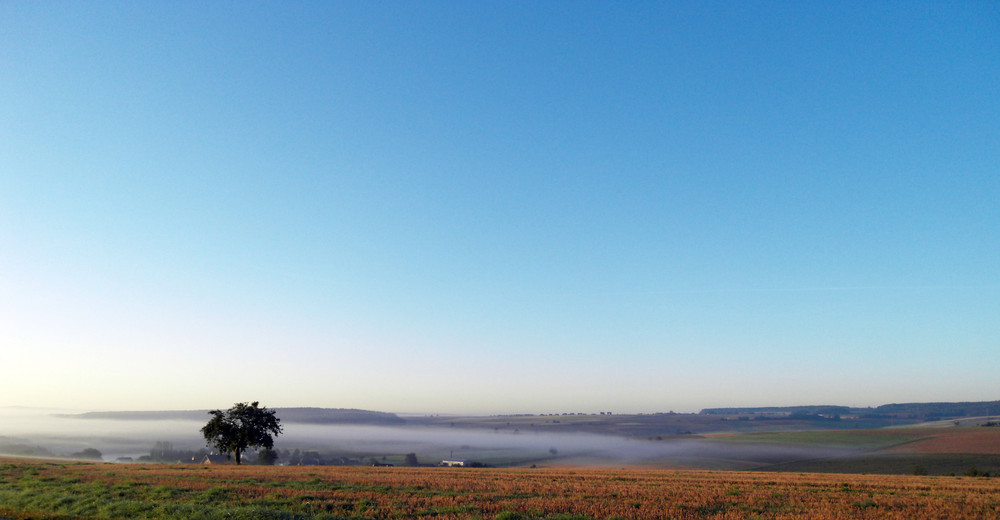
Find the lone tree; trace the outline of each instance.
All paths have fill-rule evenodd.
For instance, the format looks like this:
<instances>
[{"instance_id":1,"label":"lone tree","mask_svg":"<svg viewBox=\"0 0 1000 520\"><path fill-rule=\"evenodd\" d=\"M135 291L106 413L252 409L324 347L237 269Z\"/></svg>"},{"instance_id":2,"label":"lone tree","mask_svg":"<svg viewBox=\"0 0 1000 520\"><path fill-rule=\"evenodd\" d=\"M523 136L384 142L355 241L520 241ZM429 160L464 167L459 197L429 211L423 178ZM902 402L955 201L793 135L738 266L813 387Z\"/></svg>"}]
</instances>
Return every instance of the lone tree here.
<instances>
[{"instance_id":1,"label":"lone tree","mask_svg":"<svg viewBox=\"0 0 1000 520\"><path fill-rule=\"evenodd\" d=\"M213 445L222 453L232 453L237 465L241 464L242 453L248 448L264 448L269 450L273 448L273 437L283 432L279 420L275 415L275 411L259 406L259 402L249 403L237 403L231 408L224 412L220 410L213 410L208 413L213 416L201 430L208 444Z\"/></svg>"}]
</instances>

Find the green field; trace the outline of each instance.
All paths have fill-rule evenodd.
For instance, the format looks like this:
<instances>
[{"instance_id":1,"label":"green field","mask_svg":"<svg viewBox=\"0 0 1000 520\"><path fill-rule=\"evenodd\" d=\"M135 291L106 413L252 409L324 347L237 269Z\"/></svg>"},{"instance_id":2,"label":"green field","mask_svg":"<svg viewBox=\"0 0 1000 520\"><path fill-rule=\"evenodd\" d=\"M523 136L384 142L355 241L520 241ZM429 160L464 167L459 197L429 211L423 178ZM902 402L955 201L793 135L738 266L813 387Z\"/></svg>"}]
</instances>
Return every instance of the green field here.
<instances>
[{"instance_id":1,"label":"green field","mask_svg":"<svg viewBox=\"0 0 1000 520\"><path fill-rule=\"evenodd\" d=\"M885 429L883 430L829 430L750 433L735 435L727 435L707 436L706 440L713 442L733 444L757 444L844 447L862 450L875 450L917 441L927 437L923 432L897 429Z\"/></svg>"}]
</instances>

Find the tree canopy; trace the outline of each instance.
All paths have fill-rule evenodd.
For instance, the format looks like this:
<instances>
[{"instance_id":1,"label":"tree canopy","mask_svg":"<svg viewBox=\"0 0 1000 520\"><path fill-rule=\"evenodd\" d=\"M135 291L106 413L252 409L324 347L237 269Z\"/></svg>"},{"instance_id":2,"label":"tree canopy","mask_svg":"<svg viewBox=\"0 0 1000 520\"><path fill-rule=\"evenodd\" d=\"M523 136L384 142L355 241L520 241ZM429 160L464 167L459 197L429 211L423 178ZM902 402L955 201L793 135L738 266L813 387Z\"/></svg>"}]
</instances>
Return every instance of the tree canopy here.
<instances>
[{"instance_id":1,"label":"tree canopy","mask_svg":"<svg viewBox=\"0 0 1000 520\"><path fill-rule=\"evenodd\" d=\"M85 459L102 460L103 456L99 450L92 448L87 448L79 452L74 453L70 456L73 458L80 459Z\"/></svg>"},{"instance_id":2,"label":"tree canopy","mask_svg":"<svg viewBox=\"0 0 1000 520\"><path fill-rule=\"evenodd\" d=\"M242 454L248 448L259 448L272 449L274 444L273 437L282 433L280 419L275 416L275 411L259 406L259 402L249 403L237 403L227 411L213 410L208 413L213 417L201 430L208 444L213 445L222 453L232 453L236 464L241 464Z\"/></svg>"}]
</instances>

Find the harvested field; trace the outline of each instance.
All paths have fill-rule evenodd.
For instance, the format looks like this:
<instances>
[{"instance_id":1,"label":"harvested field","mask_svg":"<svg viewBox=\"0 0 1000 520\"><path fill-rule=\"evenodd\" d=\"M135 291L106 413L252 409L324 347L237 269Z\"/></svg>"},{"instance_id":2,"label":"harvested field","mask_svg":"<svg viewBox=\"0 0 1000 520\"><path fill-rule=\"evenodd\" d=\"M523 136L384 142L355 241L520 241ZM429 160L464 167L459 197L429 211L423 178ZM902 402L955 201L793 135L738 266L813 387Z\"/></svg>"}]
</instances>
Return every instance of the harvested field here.
<instances>
[{"instance_id":1,"label":"harvested field","mask_svg":"<svg viewBox=\"0 0 1000 520\"><path fill-rule=\"evenodd\" d=\"M632 519L833 519L838 518L913 519L997 518L1000 514L1000 479L989 478L608 469L521 469L215 466L125 465L90 463L67 463L0 459L0 516L12 518L273 518L304 519L419 518L464 519L524 518L597 519L627 518Z\"/></svg>"},{"instance_id":2,"label":"harvested field","mask_svg":"<svg viewBox=\"0 0 1000 520\"><path fill-rule=\"evenodd\" d=\"M887 451L903 453L948 454L1000 454L1000 428L974 427L966 428L942 429L923 429L919 432L927 438L895 447Z\"/></svg>"}]
</instances>

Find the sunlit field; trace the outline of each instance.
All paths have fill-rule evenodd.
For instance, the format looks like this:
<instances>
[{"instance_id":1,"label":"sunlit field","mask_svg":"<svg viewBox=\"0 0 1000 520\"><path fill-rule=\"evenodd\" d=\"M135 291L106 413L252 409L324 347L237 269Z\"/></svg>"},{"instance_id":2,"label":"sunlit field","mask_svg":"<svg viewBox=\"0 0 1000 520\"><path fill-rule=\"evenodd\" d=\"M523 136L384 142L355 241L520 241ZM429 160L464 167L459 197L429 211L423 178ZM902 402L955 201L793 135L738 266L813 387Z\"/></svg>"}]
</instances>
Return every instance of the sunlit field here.
<instances>
[{"instance_id":1,"label":"sunlit field","mask_svg":"<svg viewBox=\"0 0 1000 520\"><path fill-rule=\"evenodd\" d=\"M540 469L207 466L159 465L129 465L13 459L0 459L0 517L13 519L80 518L250 518L300 519L372 518L511 519L520 518L637 519L779 519L802 518L943 519L1000 517L1000 479L968 476L952 477L606 469Z\"/></svg>"}]
</instances>

